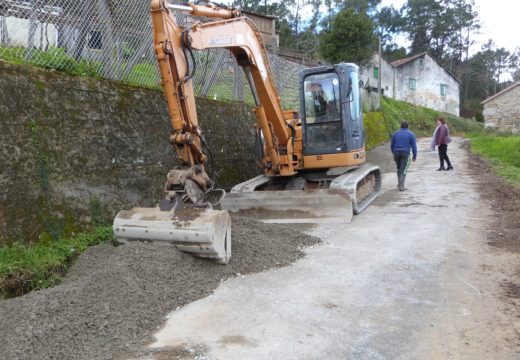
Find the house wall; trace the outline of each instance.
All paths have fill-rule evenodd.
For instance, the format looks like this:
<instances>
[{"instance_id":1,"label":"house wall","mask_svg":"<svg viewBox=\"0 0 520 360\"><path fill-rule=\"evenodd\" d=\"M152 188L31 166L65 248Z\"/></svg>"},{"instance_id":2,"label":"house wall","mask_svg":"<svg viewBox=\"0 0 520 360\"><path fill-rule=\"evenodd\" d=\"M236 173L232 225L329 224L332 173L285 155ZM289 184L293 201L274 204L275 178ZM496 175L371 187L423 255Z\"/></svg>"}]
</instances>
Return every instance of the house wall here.
<instances>
[{"instance_id":1,"label":"house wall","mask_svg":"<svg viewBox=\"0 0 520 360\"><path fill-rule=\"evenodd\" d=\"M516 134L520 134L520 103L518 100L520 97L520 86L517 86L512 89L493 99L485 103L483 113L485 120L485 126L488 127L495 128L500 131L509 132Z\"/></svg>"},{"instance_id":2,"label":"house wall","mask_svg":"<svg viewBox=\"0 0 520 360\"><path fill-rule=\"evenodd\" d=\"M393 98L394 96L394 68L386 60L382 59L381 62L381 84L383 95ZM360 80L362 80L365 88L371 88L369 89L377 88L378 84L378 78L374 76L374 67L379 67L379 54L374 54L370 60L368 64L360 69Z\"/></svg>"},{"instance_id":3,"label":"house wall","mask_svg":"<svg viewBox=\"0 0 520 360\"><path fill-rule=\"evenodd\" d=\"M424 56L401 66L396 69L395 99L405 101L415 105L424 106L436 110L459 116L459 83L444 69L434 60L429 56ZM440 93L440 88L441 84L446 84L446 94L443 98ZM416 90L410 89L409 82L411 78L416 80Z\"/></svg>"},{"instance_id":4,"label":"house wall","mask_svg":"<svg viewBox=\"0 0 520 360\"><path fill-rule=\"evenodd\" d=\"M13 17L6 17L5 22L11 46L21 46L28 47L28 41L30 24L30 20L26 19L21 19ZM49 46L56 46L57 42L57 36L58 36L56 27L52 24L38 23L35 29L34 40L33 45L37 48Z\"/></svg>"}]
</instances>

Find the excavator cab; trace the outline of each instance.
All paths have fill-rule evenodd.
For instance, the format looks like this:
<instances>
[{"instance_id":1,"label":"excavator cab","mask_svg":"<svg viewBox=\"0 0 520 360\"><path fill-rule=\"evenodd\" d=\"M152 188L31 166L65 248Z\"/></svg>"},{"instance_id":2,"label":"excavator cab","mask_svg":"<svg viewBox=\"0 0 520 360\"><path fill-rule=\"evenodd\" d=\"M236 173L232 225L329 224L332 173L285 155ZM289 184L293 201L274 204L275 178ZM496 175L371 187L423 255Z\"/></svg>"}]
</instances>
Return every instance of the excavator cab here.
<instances>
[{"instance_id":1,"label":"excavator cab","mask_svg":"<svg viewBox=\"0 0 520 360\"><path fill-rule=\"evenodd\" d=\"M359 83L358 66L350 63L339 63L341 64L305 69L300 72L300 113L303 136L303 156L353 152L364 147L364 135L362 119L361 99Z\"/></svg>"}]
</instances>

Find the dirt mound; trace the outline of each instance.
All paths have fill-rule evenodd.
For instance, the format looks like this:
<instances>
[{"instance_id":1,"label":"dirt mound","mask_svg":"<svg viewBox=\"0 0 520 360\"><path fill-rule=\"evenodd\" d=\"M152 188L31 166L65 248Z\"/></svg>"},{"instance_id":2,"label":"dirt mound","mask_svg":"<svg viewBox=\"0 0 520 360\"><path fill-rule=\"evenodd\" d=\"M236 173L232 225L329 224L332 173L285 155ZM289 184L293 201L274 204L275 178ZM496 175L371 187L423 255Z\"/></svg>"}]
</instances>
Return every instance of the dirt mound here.
<instances>
[{"instance_id":1,"label":"dirt mound","mask_svg":"<svg viewBox=\"0 0 520 360\"><path fill-rule=\"evenodd\" d=\"M220 281L231 276L261 271L269 268L288 265L304 255L300 248L315 244L320 241L299 231L301 227L264 224L251 219L234 217L232 224L233 245L231 262L227 266L217 265L180 252L169 246L160 246L139 242L117 247L107 244L98 245L87 250L72 267L62 283L54 288L31 293L19 298L0 301L0 340L0 359L111 359L138 352L145 344L169 311L210 294L218 285Z\"/></svg>"}]
</instances>

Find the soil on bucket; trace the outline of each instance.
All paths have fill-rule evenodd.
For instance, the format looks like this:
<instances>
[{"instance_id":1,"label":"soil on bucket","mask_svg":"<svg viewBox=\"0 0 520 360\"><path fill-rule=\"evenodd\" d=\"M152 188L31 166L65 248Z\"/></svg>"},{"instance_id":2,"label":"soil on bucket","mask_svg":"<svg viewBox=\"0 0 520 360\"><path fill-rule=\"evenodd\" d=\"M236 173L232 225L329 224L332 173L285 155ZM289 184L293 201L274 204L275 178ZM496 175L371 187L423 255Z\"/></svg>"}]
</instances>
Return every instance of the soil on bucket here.
<instances>
[{"instance_id":1,"label":"soil on bucket","mask_svg":"<svg viewBox=\"0 0 520 360\"><path fill-rule=\"evenodd\" d=\"M53 288L34 292L18 298L0 300L0 359L103 359L128 358L140 352L169 312L212 293L223 279L288 265L305 255L301 249L318 243L319 239L302 233L310 226L266 224L244 217L232 217L232 255L229 265L225 266L199 259L178 251L174 247L141 242L134 242L117 247L107 243L89 248L73 265L61 284Z\"/></svg>"}]
</instances>

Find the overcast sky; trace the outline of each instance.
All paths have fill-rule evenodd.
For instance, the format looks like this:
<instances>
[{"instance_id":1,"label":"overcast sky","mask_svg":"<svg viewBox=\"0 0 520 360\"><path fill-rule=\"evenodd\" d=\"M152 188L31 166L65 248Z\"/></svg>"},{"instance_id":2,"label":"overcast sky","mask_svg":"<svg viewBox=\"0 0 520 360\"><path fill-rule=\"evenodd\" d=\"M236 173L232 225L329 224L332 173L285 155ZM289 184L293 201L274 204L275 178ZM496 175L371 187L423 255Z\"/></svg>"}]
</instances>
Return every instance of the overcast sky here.
<instances>
[{"instance_id":1,"label":"overcast sky","mask_svg":"<svg viewBox=\"0 0 520 360\"><path fill-rule=\"evenodd\" d=\"M489 39L493 39L498 47L503 47L512 52L514 51L516 47L520 47L520 36L518 35L520 8L520 0L475 0L476 7L482 26L480 32L476 37L477 44L474 45L471 52L474 53L480 50L481 45ZM382 0L384 6L392 5L399 10L406 0Z\"/></svg>"}]
</instances>

